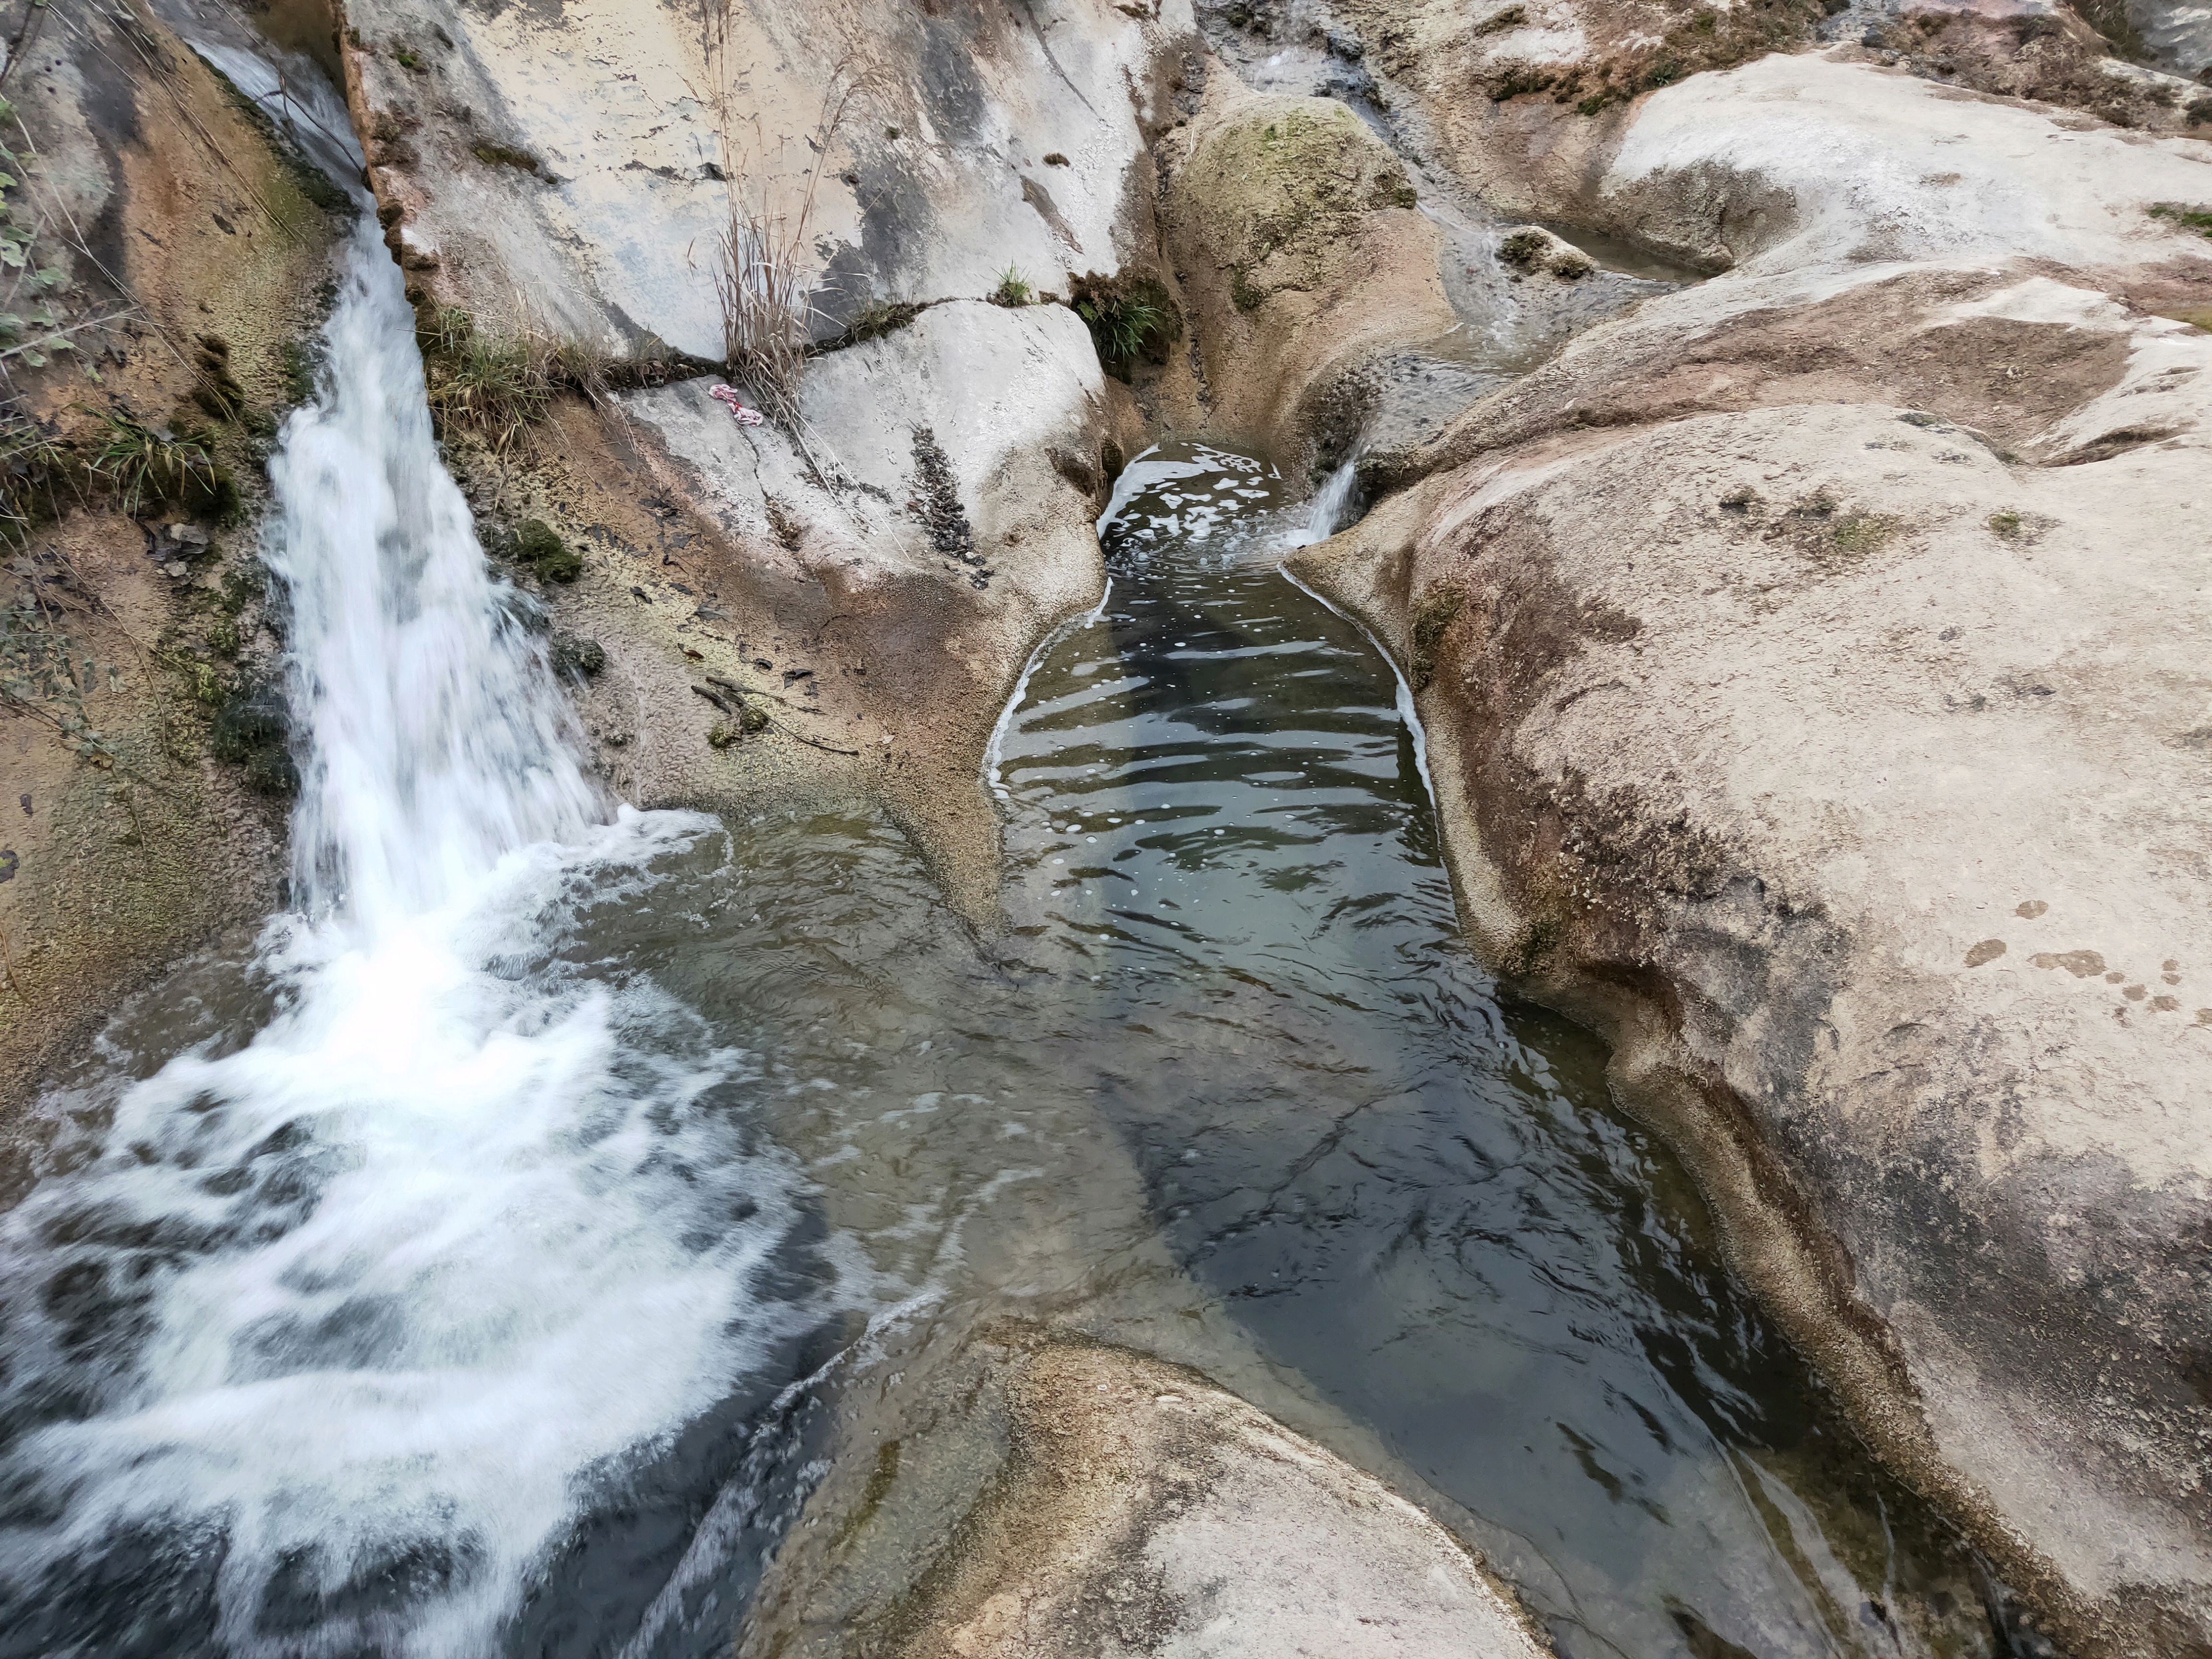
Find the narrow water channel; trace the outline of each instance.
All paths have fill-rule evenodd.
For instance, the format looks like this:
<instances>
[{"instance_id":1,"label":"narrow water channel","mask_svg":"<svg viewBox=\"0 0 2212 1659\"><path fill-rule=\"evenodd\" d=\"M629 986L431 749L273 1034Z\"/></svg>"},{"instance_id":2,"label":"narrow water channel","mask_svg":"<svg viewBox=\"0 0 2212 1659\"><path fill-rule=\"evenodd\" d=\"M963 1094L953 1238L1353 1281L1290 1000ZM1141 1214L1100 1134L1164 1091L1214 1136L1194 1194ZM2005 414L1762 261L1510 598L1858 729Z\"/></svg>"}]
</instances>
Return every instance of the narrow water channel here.
<instances>
[{"instance_id":1,"label":"narrow water channel","mask_svg":"<svg viewBox=\"0 0 2212 1659\"><path fill-rule=\"evenodd\" d=\"M53 1152L0 1226L0 1656L483 1656L720 1654L824 1456L895 1384L1012 1313L1176 1352L1395 1481L1492 1555L1572 1656L1985 1655L2002 1650L1977 1563L1841 1431L1799 1361L1724 1272L1681 1170L1606 1100L1598 1047L1565 1023L1506 999L1463 947L1396 684L1363 635L1276 572L1302 514L1261 464L1210 449L1163 450L1132 465L1104 532L1114 582L1104 606L1043 652L990 760L1006 821L1005 928L982 938L947 908L912 848L873 817L638 814L598 799L571 750L541 652L486 564L431 440L399 278L365 221L331 325L322 395L284 429L271 565L289 595L303 790L295 826L298 905L250 949L195 963L124 1013L46 1099Z\"/></svg>"}]
</instances>

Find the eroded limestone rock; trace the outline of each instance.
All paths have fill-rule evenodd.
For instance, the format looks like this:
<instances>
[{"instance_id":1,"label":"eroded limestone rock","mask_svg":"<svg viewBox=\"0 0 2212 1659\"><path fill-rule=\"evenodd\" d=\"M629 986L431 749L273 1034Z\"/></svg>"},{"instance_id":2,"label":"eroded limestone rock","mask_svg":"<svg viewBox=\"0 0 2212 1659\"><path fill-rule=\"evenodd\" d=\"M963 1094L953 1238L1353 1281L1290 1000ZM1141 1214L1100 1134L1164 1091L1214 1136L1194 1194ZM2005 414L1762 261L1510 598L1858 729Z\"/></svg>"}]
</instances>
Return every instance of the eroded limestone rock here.
<instances>
[{"instance_id":1,"label":"eroded limestone rock","mask_svg":"<svg viewBox=\"0 0 2212 1659\"><path fill-rule=\"evenodd\" d=\"M1082 1340L1041 1340L1012 1346L1000 1364L1008 1439L1001 1468L879 1645L909 1659L1088 1659L1121 1656L1450 1656L1455 1659L1538 1659L1550 1650L1516 1601L1458 1542L1426 1515L1373 1480L1190 1371L1131 1352Z\"/></svg>"},{"instance_id":2,"label":"eroded limestone rock","mask_svg":"<svg viewBox=\"0 0 2212 1659\"><path fill-rule=\"evenodd\" d=\"M1255 96L1218 76L1198 116L1164 141L1163 240L1192 317L1193 347L1166 392L1181 420L1299 455L1329 398L1343 397L1345 383L1392 346L1443 337L1456 321L1439 276L1440 240L1436 227L1413 211L1419 198L1402 165L1349 107L1329 99Z\"/></svg>"},{"instance_id":3,"label":"eroded limestone rock","mask_svg":"<svg viewBox=\"0 0 2212 1659\"><path fill-rule=\"evenodd\" d=\"M937 10L844 3L641 9L615 0L545 9L471 6L457 0L359 0L347 8L349 91L396 241L438 251L424 288L437 302L466 306L507 327L537 326L617 356L660 344L704 360L723 356L722 320L713 276L734 200L794 224L813 193L807 247L827 249L826 333L880 303L985 295L1011 265L1042 291L1064 291L1066 274L1115 269L1133 219L1129 179L1152 124L1168 118L1171 67L1188 16L1090 0L1073 7Z\"/></svg>"},{"instance_id":4,"label":"eroded limestone rock","mask_svg":"<svg viewBox=\"0 0 2212 1659\"><path fill-rule=\"evenodd\" d=\"M259 444L296 393L290 368L317 319L316 292L341 223L324 211L337 186L290 147L157 15L95 13L15 36L8 210L22 244L9 278L8 399L0 434L7 523L0 559L0 1184L23 1175L27 1102L115 1005L185 952L265 915L279 892L289 762L270 687L278 654L257 552Z\"/></svg>"},{"instance_id":5,"label":"eroded limestone rock","mask_svg":"<svg viewBox=\"0 0 2212 1659\"><path fill-rule=\"evenodd\" d=\"M1825 58L1776 57L1654 94L1626 131L1597 189L1647 240L1736 268L1584 334L1544 369L1469 411L1427 459L1437 469L1311 561L1314 571L1389 630L1420 694L1465 912L1498 957L1613 1040L1617 1086L1687 1148L1744 1267L1839 1381L1885 1451L1969 1522L2084 1653L2182 1654L2212 1636L2212 1522L2202 1484L2212 1428L2202 1375L2212 1342L2201 1234L2212 1218L2212 1010L2197 1012L2212 849L2203 823L2207 547L2201 528L2212 431L2212 337L2191 321L2212 283L2212 249L2157 205L2212 197L2212 147L2125 134Z\"/></svg>"},{"instance_id":6,"label":"eroded limestone rock","mask_svg":"<svg viewBox=\"0 0 2212 1659\"><path fill-rule=\"evenodd\" d=\"M995 832L975 781L975 762L1009 684L1040 634L1096 597L1103 576L1092 520L1102 505L1114 448L1102 376L1082 325L1067 308L963 302L932 307L897 332L818 358L807 374L799 427L739 425L701 378L624 396L613 434L569 447L565 459L578 483L568 519L598 543L577 586L557 600L566 625L608 643L608 668L580 695L588 722L628 738L608 759L614 781L634 801L728 801L763 783L854 783L893 801L957 892L984 906L994 891ZM599 424L579 409L572 431Z\"/></svg>"}]
</instances>

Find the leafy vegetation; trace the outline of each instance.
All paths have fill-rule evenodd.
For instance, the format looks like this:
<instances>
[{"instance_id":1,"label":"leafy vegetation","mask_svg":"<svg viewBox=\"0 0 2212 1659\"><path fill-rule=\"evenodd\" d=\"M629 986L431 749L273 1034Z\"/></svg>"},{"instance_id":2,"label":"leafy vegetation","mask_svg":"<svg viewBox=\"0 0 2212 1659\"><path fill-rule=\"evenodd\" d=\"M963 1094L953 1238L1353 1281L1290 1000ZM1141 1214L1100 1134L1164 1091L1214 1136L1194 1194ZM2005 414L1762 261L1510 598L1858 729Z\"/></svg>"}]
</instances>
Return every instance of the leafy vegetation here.
<instances>
[{"instance_id":1,"label":"leafy vegetation","mask_svg":"<svg viewBox=\"0 0 2212 1659\"><path fill-rule=\"evenodd\" d=\"M32 525L58 514L62 505L61 492L65 487L81 495L76 482L76 458L46 426L18 410L0 413L0 540L20 544Z\"/></svg>"},{"instance_id":2,"label":"leafy vegetation","mask_svg":"<svg viewBox=\"0 0 2212 1659\"><path fill-rule=\"evenodd\" d=\"M2154 204L2148 211L2154 216L2212 239L2212 209L2171 203Z\"/></svg>"},{"instance_id":3,"label":"leafy vegetation","mask_svg":"<svg viewBox=\"0 0 2212 1659\"><path fill-rule=\"evenodd\" d=\"M599 641L588 637L564 634L555 636L550 653L551 662L556 671L573 679L586 680L594 678L604 670L607 660L605 650Z\"/></svg>"},{"instance_id":4,"label":"leafy vegetation","mask_svg":"<svg viewBox=\"0 0 2212 1659\"><path fill-rule=\"evenodd\" d=\"M9 195L21 186L18 174L28 171L23 161L3 140L0 144L0 269L9 272L5 294L0 296L0 365L12 360L33 368L46 366L52 355L73 349L53 306L52 295L67 283L67 273L58 266L40 264L38 249L40 226L35 216L25 217L24 204ZM14 105L0 97L0 126L17 119Z\"/></svg>"},{"instance_id":5,"label":"leafy vegetation","mask_svg":"<svg viewBox=\"0 0 2212 1659\"><path fill-rule=\"evenodd\" d=\"M92 726L84 702L85 695L99 688L100 674L92 654L81 651L44 606L22 599L0 611L0 708L34 715L53 727L80 757L110 765L115 757L104 734ZM106 673L112 682L119 672L111 664Z\"/></svg>"},{"instance_id":6,"label":"leafy vegetation","mask_svg":"<svg viewBox=\"0 0 2212 1659\"><path fill-rule=\"evenodd\" d=\"M541 579L562 583L574 582L580 574L583 562L580 554L560 537L544 520L532 518L523 522L518 528L515 544L516 557L531 566Z\"/></svg>"},{"instance_id":7,"label":"leafy vegetation","mask_svg":"<svg viewBox=\"0 0 2212 1659\"><path fill-rule=\"evenodd\" d=\"M878 301L871 303L856 313L836 339L823 349L840 349L885 336L908 325L925 307L911 301Z\"/></svg>"},{"instance_id":8,"label":"leafy vegetation","mask_svg":"<svg viewBox=\"0 0 2212 1659\"><path fill-rule=\"evenodd\" d=\"M525 149L489 141L479 141L473 147L473 153L478 161L489 166L505 166L536 177L541 174L541 163L535 155Z\"/></svg>"},{"instance_id":9,"label":"leafy vegetation","mask_svg":"<svg viewBox=\"0 0 2212 1659\"><path fill-rule=\"evenodd\" d=\"M1016 308L1029 306L1035 296L1032 286L1011 263L1000 276L997 287L990 297L993 302L1003 307Z\"/></svg>"}]
</instances>

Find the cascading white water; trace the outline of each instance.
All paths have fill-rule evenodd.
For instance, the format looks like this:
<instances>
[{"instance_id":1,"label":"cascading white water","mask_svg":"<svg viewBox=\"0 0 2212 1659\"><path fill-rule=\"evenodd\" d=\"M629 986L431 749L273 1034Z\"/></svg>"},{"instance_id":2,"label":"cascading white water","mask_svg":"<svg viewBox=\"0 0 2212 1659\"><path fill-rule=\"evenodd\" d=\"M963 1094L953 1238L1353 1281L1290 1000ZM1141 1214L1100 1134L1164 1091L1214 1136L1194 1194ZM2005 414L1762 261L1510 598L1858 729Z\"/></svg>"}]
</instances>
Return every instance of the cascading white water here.
<instances>
[{"instance_id":1,"label":"cascading white water","mask_svg":"<svg viewBox=\"0 0 2212 1659\"><path fill-rule=\"evenodd\" d=\"M136 1081L122 1066L61 1105L108 1120L0 1224L0 1653L485 1655L589 1489L715 1403L805 1309L756 1292L757 1271L789 1235L799 1182L787 1161L755 1146L738 1098L749 1066L649 983L571 964L562 948L582 907L633 898L653 880L649 866L718 830L710 818L606 808L565 739L562 698L509 592L489 573L465 501L439 461L400 276L366 216L347 251L317 399L289 417L270 472L279 505L267 557L290 602L289 670L303 786L295 819L298 908L266 930L260 968L279 989L274 1017L231 1053L204 1043Z\"/></svg>"},{"instance_id":2,"label":"cascading white water","mask_svg":"<svg viewBox=\"0 0 2212 1659\"><path fill-rule=\"evenodd\" d=\"M1329 475L1311 499L1304 527L1286 539L1286 546L1299 547L1316 544L1330 538L1344 526L1346 513L1357 489L1356 457L1346 460Z\"/></svg>"},{"instance_id":3,"label":"cascading white water","mask_svg":"<svg viewBox=\"0 0 2212 1659\"><path fill-rule=\"evenodd\" d=\"M436 454L410 312L392 264L367 220L356 233L341 297L324 335L331 372L323 400L292 417L270 471L281 513L269 561L289 594L296 720L307 728L303 787L295 825L295 872L311 913L331 908L374 934L465 894L507 850L539 841L576 841L602 812L566 739L541 654L503 605L474 536L468 507Z\"/></svg>"}]
</instances>

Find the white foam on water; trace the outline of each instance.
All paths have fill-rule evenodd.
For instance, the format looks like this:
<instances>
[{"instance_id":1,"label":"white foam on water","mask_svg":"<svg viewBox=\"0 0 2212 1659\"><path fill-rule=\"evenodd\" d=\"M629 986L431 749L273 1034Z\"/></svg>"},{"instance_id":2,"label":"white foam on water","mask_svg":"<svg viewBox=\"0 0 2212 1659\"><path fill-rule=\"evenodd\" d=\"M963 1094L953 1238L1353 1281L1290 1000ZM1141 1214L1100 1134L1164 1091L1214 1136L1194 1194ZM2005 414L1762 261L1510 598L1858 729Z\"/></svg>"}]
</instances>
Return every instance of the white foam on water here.
<instances>
[{"instance_id":1,"label":"white foam on water","mask_svg":"<svg viewBox=\"0 0 2212 1659\"><path fill-rule=\"evenodd\" d=\"M719 829L710 818L611 808L570 747L567 708L511 591L489 572L465 501L439 460L400 276L366 215L348 250L317 399L288 418L270 471L278 502L266 558L289 599L291 701L303 787L294 819L296 911L271 923L261 946L278 1011L242 1048L177 1054L151 1077L96 1085L112 1121L87 1163L46 1181L0 1222L0 1298L9 1368L0 1384L0 1612L64 1622L39 1651L119 1651L64 1627L72 1585L110 1582L104 1631L129 1625L132 1560L164 1553L211 1562L219 1644L234 1656L377 1651L434 1659L484 1655L593 1489L726 1397L771 1342L819 1314L753 1288L793 1224L801 1182L787 1158L757 1145L740 1108L750 1062L714 1044L701 1020L636 975L572 965L562 954L585 907L633 901L653 883L653 866Z\"/></svg>"}]
</instances>

